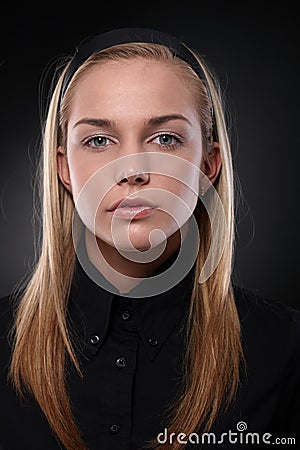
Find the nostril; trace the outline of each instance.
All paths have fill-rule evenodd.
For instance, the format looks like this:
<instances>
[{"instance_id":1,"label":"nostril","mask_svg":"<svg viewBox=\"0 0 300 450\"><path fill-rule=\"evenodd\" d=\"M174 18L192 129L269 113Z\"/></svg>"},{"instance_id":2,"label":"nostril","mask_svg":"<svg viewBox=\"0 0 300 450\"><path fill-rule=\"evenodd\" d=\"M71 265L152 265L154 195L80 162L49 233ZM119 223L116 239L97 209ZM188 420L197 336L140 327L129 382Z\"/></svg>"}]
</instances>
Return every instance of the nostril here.
<instances>
[{"instance_id":1,"label":"nostril","mask_svg":"<svg viewBox=\"0 0 300 450\"><path fill-rule=\"evenodd\" d=\"M120 177L119 181L116 182L119 184L129 183L132 184L143 184L148 182L149 180L149 173L145 172L139 172L135 174L131 174L124 177L124 175L123 173ZM123 178L121 178L121 177L123 174Z\"/></svg>"}]
</instances>

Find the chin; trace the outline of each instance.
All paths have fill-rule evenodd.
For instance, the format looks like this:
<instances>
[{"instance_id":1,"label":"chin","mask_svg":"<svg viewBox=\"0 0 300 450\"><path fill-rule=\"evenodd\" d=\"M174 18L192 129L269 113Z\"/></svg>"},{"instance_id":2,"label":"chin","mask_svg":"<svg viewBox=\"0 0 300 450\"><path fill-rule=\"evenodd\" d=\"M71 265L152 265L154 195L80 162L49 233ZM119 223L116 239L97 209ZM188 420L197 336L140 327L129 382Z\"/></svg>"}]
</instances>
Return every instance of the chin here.
<instances>
[{"instance_id":1,"label":"chin","mask_svg":"<svg viewBox=\"0 0 300 450\"><path fill-rule=\"evenodd\" d=\"M143 224L140 221L136 223L131 222L129 226L124 222L119 222L115 228L114 238L113 238L110 227L111 226L105 227L99 225L96 229L97 238L114 248L123 252L137 251L141 252L149 250L150 248L161 247L165 245L168 238L178 230L178 224L173 220L168 217L163 217L162 220L156 220L151 223Z\"/></svg>"}]
</instances>

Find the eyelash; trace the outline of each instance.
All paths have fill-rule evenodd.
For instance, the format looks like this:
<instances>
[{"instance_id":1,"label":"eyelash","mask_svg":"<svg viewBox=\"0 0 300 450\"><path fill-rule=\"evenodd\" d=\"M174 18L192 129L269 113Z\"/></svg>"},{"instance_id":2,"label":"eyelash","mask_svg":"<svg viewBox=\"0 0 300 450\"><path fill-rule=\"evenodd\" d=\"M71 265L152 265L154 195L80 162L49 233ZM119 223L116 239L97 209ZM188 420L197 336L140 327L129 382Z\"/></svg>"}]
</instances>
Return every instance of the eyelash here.
<instances>
[{"instance_id":1,"label":"eyelash","mask_svg":"<svg viewBox=\"0 0 300 450\"><path fill-rule=\"evenodd\" d=\"M182 144L183 143L183 139L177 135L176 135L172 133L163 132L152 138L152 141L159 138L163 136L167 136L172 138L175 142L176 143L168 144L156 144L165 149L172 150L176 148ZM97 146L98 145L91 145L91 144L95 139L100 138L105 139L111 141L108 137L101 135L96 135L94 136L89 138L83 141L83 145L86 147L95 148L95 149L100 148L104 148L109 144Z\"/></svg>"}]
</instances>

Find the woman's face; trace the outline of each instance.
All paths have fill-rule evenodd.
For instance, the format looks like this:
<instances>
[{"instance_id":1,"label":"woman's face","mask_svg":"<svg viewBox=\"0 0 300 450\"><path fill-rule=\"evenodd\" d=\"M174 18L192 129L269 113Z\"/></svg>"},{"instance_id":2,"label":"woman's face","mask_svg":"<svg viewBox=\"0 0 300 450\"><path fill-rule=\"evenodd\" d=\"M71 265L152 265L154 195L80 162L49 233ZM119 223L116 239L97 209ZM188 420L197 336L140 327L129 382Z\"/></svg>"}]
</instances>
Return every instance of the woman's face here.
<instances>
[{"instance_id":1,"label":"woman's face","mask_svg":"<svg viewBox=\"0 0 300 450\"><path fill-rule=\"evenodd\" d=\"M189 180L195 188L197 174L191 167L200 168L202 157L201 128L195 102L185 82L175 68L163 63L141 59L136 59L129 61L111 61L103 63L81 78L71 101L67 130L67 157L59 151L58 165L60 178L72 193L76 205L78 201L78 211L82 218L87 217L88 228L92 227L89 215L95 220L95 233L97 238L113 246L119 245L125 250L128 246L127 235L134 247L139 250L146 250L150 247L149 236L151 231L159 229L168 237L178 230L178 224L187 221L185 205L193 212L197 201L197 194L182 181L182 177ZM117 203L131 196L131 203ZM176 177L171 177L169 173L175 173Z\"/></svg>"}]
</instances>

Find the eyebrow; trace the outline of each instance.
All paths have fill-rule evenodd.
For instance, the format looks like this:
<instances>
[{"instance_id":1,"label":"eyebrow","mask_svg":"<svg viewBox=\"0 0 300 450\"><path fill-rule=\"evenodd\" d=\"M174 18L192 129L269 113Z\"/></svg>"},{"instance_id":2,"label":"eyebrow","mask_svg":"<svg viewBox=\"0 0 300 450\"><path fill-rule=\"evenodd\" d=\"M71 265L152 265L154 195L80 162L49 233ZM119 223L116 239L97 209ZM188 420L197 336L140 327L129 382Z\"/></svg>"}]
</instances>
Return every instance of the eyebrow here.
<instances>
[{"instance_id":1,"label":"eyebrow","mask_svg":"<svg viewBox=\"0 0 300 450\"><path fill-rule=\"evenodd\" d=\"M170 114L166 115L152 117L144 122L145 126L153 126L162 124L166 123L170 121L179 120L185 121L187 123L192 127L192 124L186 117L181 114ZM76 122L73 127L74 128L81 124L85 124L94 126L99 127L111 127L111 128L116 126L116 122L106 119L84 118Z\"/></svg>"},{"instance_id":2,"label":"eyebrow","mask_svg":"<svg viewBox=\"0 0 300 450\"><path fill-rule=\"evenodd\" d=\"M145 125L157 125L165 123L170 121L177 120L181 120L186 122L190 125L192 125L192 124L186 117L181 114L168 114L170 115L166 115L154 117L150 118L146 123L145 121Z\"/></svg>"},{"instance_id":3,"label":"eyebrow","mask_svg":"<svg viewBox=\"0 0 300 450\"><path fill-rule=\"evenodd\" d=\"M74 128L81 124L85 124L94 126L99 127L111 127L115 126L115 123L113 121L105 119L99 119L87 118L83 118L75 123L73 127Z\"/></svg>"}]
</instances>

